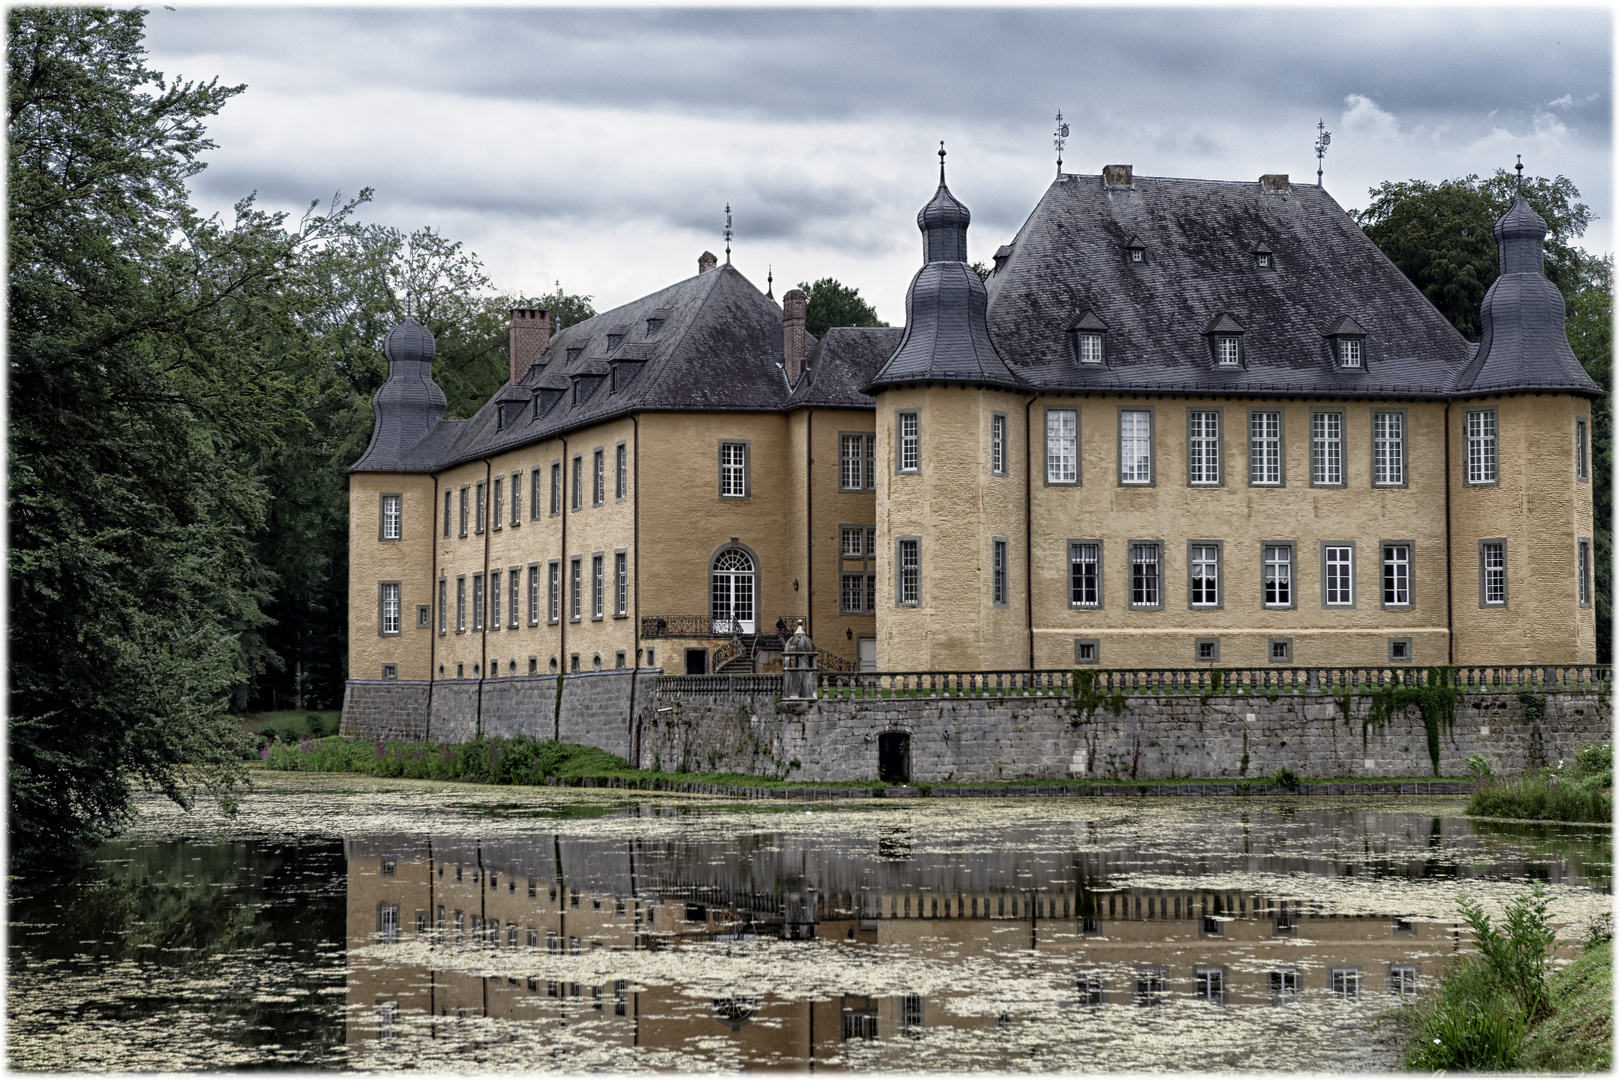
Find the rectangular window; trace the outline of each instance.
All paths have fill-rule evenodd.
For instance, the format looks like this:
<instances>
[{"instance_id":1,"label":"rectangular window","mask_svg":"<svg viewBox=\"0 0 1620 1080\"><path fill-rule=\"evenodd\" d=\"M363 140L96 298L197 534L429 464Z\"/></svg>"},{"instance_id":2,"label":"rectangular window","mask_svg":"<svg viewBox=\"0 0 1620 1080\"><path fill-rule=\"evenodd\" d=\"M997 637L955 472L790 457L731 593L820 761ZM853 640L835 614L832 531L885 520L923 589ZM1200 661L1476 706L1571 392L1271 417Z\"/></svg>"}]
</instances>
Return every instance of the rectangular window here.
<instances>
[{"instance_id":1,"label":"rectangular window","mask_svg":"<svg viewBox=\"0 0 1620 1080\"><path fill-rule=\"evenodd\" d=\"M1416 995L1418 991L1419 979L1419 972L1417 967L1413 965L1392 965L1389 969L1389 987L1391 993L1404 997Z\"/></svg>"},{"instance_id":2,"label":"rectangular window","mask_svg":"<svg viewBox=\"0 0 1620 1080\"><path fill-rule=\"evenodd\" d=\"M447 599L447 582L445 578L439 578L438 601L439 616L438 625L438 632L442 635L447 633L448 604Z\"/></svg>"},{"instance_id":3,"label":"rectangular window","mask_svg":"<svg viewBox=\"0 0 1620 1080\"><path fill-rule=\"evenodd\" d=\"M1293 549L1291 545L1263 545L1263 606L1270 608L1288 608L1294 605L1294 597L1292 587Z\"/></svg>"},{"instance_id":4,"label":"rectangular window","mask_svg":"<svg viewBox=\"0 0 1620 1080\"><path fill-rule=\"evenodd\" d=\"M1078 353L1078 362L1082 364L1100 364L1103 360L1103 338L1101 334L1091 333L1079 333L1077 337Z\"/></svg>"},{"instance_id":5,"label":"rectangular window","mask_svg":"<svg viewBox=\"0 0 1620 1080\"><path fill-rule=\"evenodd\" d=\"M1353 545L1325 544L1323 548L1323 605L1331 607L1349 607L1354 605Z\"/></svg>"},{"instance_id":6,"label":"rectangular window","mask_svg":"<svg viewBox=\"0 0 1620 1080\"><path fill-rule=\"evenodd\" d=\"M458 508L459 514L459 537L466 537L468 529L469 507L469 488L463 484L459 490Z\"/></svg>"},{"instance_id":7,"label":"rectangular window","mask_svg":"<svg viewBox=\"0 0 1620 1080\"><path fill-rule=\"evenodd\" d=\"M490 573L489 594L490 613L489 624L491 629L499 630L502 625L501 611L502 595L502 571L493 569Z\"/></svg>"},{"instance_id":8,"label":"rectangular window","mask_svg":"<svg viewBox=\"0 0 1620 1080\"><path fill-rule=\"evenodd\" d=\"M528 624L532 626L539 624L539 569L538 564L530 564L528 568L527 582L528 586Z\"/></svg>"},{"instance_id":9,"label":"rectangular window","mask_svg":"<svg viewBox=\"0 0 1620 1080\"><path fill-rule=\"evenodd\" d=\"M614 576L614 591L615 597L614 612L616 616L625 616L628 612L627 553L618 551L615 555Z\"/></svg>"},{"instance_id":10,"label":"rectangular window","mask_svg":"<svg viewBox=\"0 0 1620 1080\"><path fill-rule=\"evenodd\" d=\"M492 528L499 530L503 527L504 517L503 478L497 477L492 481L491 508L491 520Z\"/></svg>"},{"instance_id":11,"label":"rectangular window","mask_svg":"<svg viewBox=\"0 0 1620 1080\"><path fill-rule=\"evenodd\" d=\"M569 602L570 620L576 622L581 619L582 587L582 560L577 557L570 560L570 591Z\"/></svg>"},{"instance_id":12,"label":"rectangular window","mask_svg":"<svg viewBox=\"0 0 1620 1080\"><path fill-rule=\"evenodd\" d=\"M1008 603L1007 570L1007 541L1003 539L995 539L992 543L992 591L993 606L1006 607Z\"/></svg>"},{"instance_id":13,"label":"rectangular window","mask_svg":"<svg viewBox=\"0 0 1620 1080\"><path fill-rule=\"evenodd\" d=\"M519 624L519 598L521 567L514 566L509 569L508 580L508 626L515 629Z\"/></svg>"},{"instance_id":14,"label":"rectangular window","mask_svg":"<svg viewBox=\"0 0 1620 1080\"><path fill-rule=\"evenodd\" d=\"M1100 578L1100 541L1071 542L1069 548L1071 595L1069 604L1073 607L1099 607L1101 603Z\"/></svg>"},{"instance_id":15,"label":"rectangular window","mask_svg":"<svg viewBox=\"0 0 1620 1080\"><path fill-rule=\"evenodd\" d=\"M522 471L514 471L511 475L511 515L510 524L515 527L520 526L521 516L521 487Z\"/></svg>"},{"instance_id":16,"label":"rectangular window","mask_svg":"<svg viewBox=\"0 0 1620 1080\"><path fill-rule=\"evenodd\" d=\"M400 595L401 585L397 582L385 582L380 585L379 632L384 635L397 635L401 632L400 619L401 600Z\"/></svg>"},{"instance_id":17,"label":"rectangular window","mask_svg":"<svg viewBox=\"0 0 1620 1080\"><path fill-rule=\"evenodd\" d=\"M452 492L447 488L444 492L443 538L447 539L451 537L452 509Z\"/></svg>"},{"instance_id":18,"label":"rectangular window","mask_svg":"<svg viewBox=\"0 0 1620 1080\"><path fill-rule=\"evenodd\" d=\"M720 447L720 498L743 498L747 496L747 444L743 442L721 442Z\"/></svg>"},{"instance_id":19,"label":"rectangular window","mask_svg":"<svg viewBox=\"0 0 1620 1080\"><path fill-rule=\"evenodd\" d=\"M897 470L902 473L920 473L920 418L917 412L900 412L897 419Z\"/></svg>"},{"instance_id":20,"label":"rectangular window","mask_svg":"<svg viewBox=\"0 0 1620 1080\"><path fill-rule=\"evenodd\" d=\"M628 472L627 467L627 448L625 444L621 443L616 445L615 472L615 499L622 501L627 497Z\"/></svg>"},{"instance_id":21,"label":"rectangular window","mask_svg":"<svg viewBox=\"0 0 1620 1080\"><path fill-rule=\"evenodd\" d=\"M854 615L867 614L871 612L869 604L869 581L875 580L875 575L855 573L841 574L840 583L840 614Z\"/></svg>"},{"instance_id":22,"label":"rectangular window","mask_svg":"<svg viewBox=\"0 0 1620 1080\"><path fill-rule=\"evenodd\" d=\"M897 605L902 606L918 606L920 602L920 557L919 552L920 542L919 538L902 538L897 541Z\"/></svg>"},{"instance_id":23,"label":"rectangular window","mask_svg":"<svg viewBox=\"0 0 1620 1080\"><path fill-rule=\"evenodd\" d=\"M1230 335L1225 335L1216 337L1216 348L1218 364L1222 366L1235 366L1239 364L1240 356L1240 341L1238 337Z\"/></svg>"},{"instance_id":24,"label":"rectangular window","mask_svg":"<svg viewBox=\"0 0 1620 1080\"><path fill-rule=\"evenodd\" d=\"M873 468L875 452L875 435L868 433L841 433L840 438L839 489L843 491L867 491L875 489L875 474Z\"/></svg>"},{"instance_id":25,"label":"rectangular window","mask_svg":"<svg viewBox=\"0 0 1620 1080\"><path fill-rule=\"evenodd\" d=\"M1495 410L1478 410L1465 413L1465 426L1467 483L1471 485L1487 485L1497 483L1497 418Z\"/></svg>"},{"instance_id":26,"label":"rectangular window","mask_svg":"<svg viewBox=\"0 0 1620 1080\"><path fill-rule=\"evenodd\" d=\"M1505 539L1480 541L1481 593L1481 606L1506 606Z\"/></svg>"},{"instance_id":27,"label":"rectangular window","mask_svg":"<svg viewBox=\"0 0 1620 1080\"><path fill-rule=\"evenodd\" d=\"M1339 342L1339 357L1341 366L1347 368L1358 368L1362 366L1362 342L1355 338L1341 338Z\"/></svg>"},{"instance_id":28,"label":"rectangular window","mask_svg":"<svg viewBox=\"0 0 1620 1080\"><path fill-rule=\"evenodd\" d=\"M553 462L550 467L550 516L556 516L560 514L562 506L562 475L560 462Z\"/></svg>"},{"instance_id":29,"label":"rectangular window","mask_svg":"<svg viewBox=\"0 0 1620 1080\"><path fill-rule=\"evenodd\" d=\"M1411 546L1403 543L1385 543L1382 548L1383 606L1388 607L1407 607L1412 605L1411 578Z\"/></svg>"},{"instance_id":30,"label":"rectangular window","mask_svg":"<svg viewBox=\"0 0 1620 1080\"><path fill-rule=\"evenodd\" d=\"M1120 421L1120 485L1147 485L1153 483L1152 436L1152 413L1145 410L1122 410L1119 415Z\"/></svg>"},{"instance_id":31,"label":"rectangular window","mask_svg":"<svg viewBox=\"0 0 1620 1080\"><path fill-rule=\"evenodd\" d=\"M582 508L583 474L583 456L575 455L572 460L571 479L572 488L570 502L571 510L578 511Z\"/></svg>"},{"instance_id":32,"label":"rectangular window","mask_svg":"<svg viewBox=\"0 0 1620 1080\"><path fill-rule=\"evenodd\" d=\"M991 422L991 456L992 474L1000 476L1007 476L1006 449L1007 416L999 414L993 414Z\"/></svg>"},{"instance_id":33,"label":"rectangular window","mask_svg":"<svg viewBox=\"0 0 1620 1080\"><path fill-rule=\"evenodd\" d=\"M1161 569L1161 546L1149 541L1130 544L1130 568L1131 608L1154 608L1162 606Z\"/></svg>"},{"instance_id":34,"label":"rectangular window","mask_svg":"<svg viewBox=\"0 0 1620 1080\"><path fill-rule=\"evenodd\" d=\"M1220 545L1215 543L1194 543L1189 545L1189 607L1221 607L1220 582L1220 572L1221 554Z\"/></svg>"},{"instance_id":35,"label":"rectangular window","mask_svg":"<svg viewBox=\"0 0 1620 1080\"><path fill-rule=\"evenodd\" d=\"M530 471L530 521L538 520L540 515L542 489L541 470L537 467Z\"/></svg>"},{"instance_id":36,"label":"rectangular window","mask_svg":"<svg viewBox=\"0 0 1620 1080\"><path fill-rule=\"evenodd\" d=\"M593 454L593 495L592 502L593 506L603 505L605 501L605 454L603 449L596 449Z\"/></svg>"},{"instance_id":37,"label":"rectangular window","mask_svg":"<svg viewBox=\"0 0 1620 1080\"><path fill-rule=\"evenodd\" d=\"M1589 539L1582 538L1577 540L1578 601L1580 607L1590 607L1592 602L1591 563L1591 544Z\"/></svg>"},{"instance_id":38,"label":"rectangular window","mask_svg":"<svg viewBox=\"0 0 1620 1080\"><path fill-rule=\"evenodd\" d=\"M483 482L478 482L475 486L475 513L474 530L475 534L483 534L485 527L486 517L485 486Z\"/></svg>"},{"instance_id":39,"label":"rectangular window","mask_svg":"<svg viewBox=\"0 0 1620 1080\"><path fill-rule=\"evenodd\" d=\"M1227 986L1226 969L1219 967L1195 967L1194 999L1214 1004L1225 1004L1227 1000Z\"/></svg>"},{"instance_id":40,"label":"rectangular window","mask_svg":"<svg viewBox=\"0 0 1620 1080\"><path fill-rule=\"evenodd\" d=\"M398 494L383 494L381 500L380 540L392 541L401 539L401 508L402 496Z\"/></svg>"},{"instance_id":41,"label":"rectangular window","mask_svg":"<svg viewBox=\"0 0 1620 1080\"><path fill-rule=\"evenodd\" d=\"M456 631L460 633L466 631L466 580L464 576L459 576L456 580L457 587L456 608Z\"/></svg>"},{"instance_id":42,"label":"rectangular window","mask_svg":"<svg viewBox=\"0 0 1620 1080\"><path fill-rule=\"evenodd\" d=\"M594 555L592 559L592 619L601 619L604 614L604 555Z\"/></svg>"},{"instance_id":43,"label":"rectangular window","mask_svg":"<svg viewBox=\"0 0 1620 1080\"><path fill-rule=\"evenodd\" d=\"M1372 416L1373 432L1373 486L1403 486L1406 481L1404 425L1404 414L1397 412L1374 412Z\"/></svg>"},{"instance_id":44,"label":"rectangular window","mask_svg":"<svg viewBox=\"0 0 1620 1080\"><path fill-rule=\"evenodd\" d=\"M1301 976L1299 970L1292 968L1270 970L1267 974L1268 990L1271 997L1276 998L1297 995L1301 992Z\"/></svg>"},{"instance_id":45,"label":"rectangular window","mask_svg":"<svg viewBox=\"0 0 1620 1080\"><path fill-rule=\"evenodd\" d=\"M1046 479L1048 484L1078 484L1077 439L1077 414L1076 410L1054 409L1046 412L1047 446Z\"/></svg>"},{"instance_id":46,"label":"rectangular window","mask_svg":"<svg viewBox=\"0 0 1620 1080\"><path fill-rule=\"evenodd\" d=\"M1282 413L1278 411L1255 411L1250 414L1249 462L1250 484L1257 486L1270 486L1281 485L1283 481L1282 456Z\"/></svg>"},{"instance_id":47,"label":"rectangular window","mask_svg":"<svg viewBox=\"0 0 1620 1080\"><path fill-rule=\"evenodd\" d=\"M1188 412L1188 483L1192 485L1220 485L1221 479L1220 412L1212 410L1194 410Z\"/></svg>"},{"instance_id":48,"label":"rectangular window","mask_svg":"<svg viewBox=\"0 0 1620 1080\"><path fill-rule=\"evenodd\" d=\"M1576 477L1578 481L1587 481L1590 477L1588 461L1588 423L1586 419L1577 419L1575 437Z\"/></svg>"},{"instance_id":49,"label":"rectangular window","mask_svg":"<svg viewBox=\"0 0 1620 1080\"><path fill-rule=\"evenodd\" d=\"M473 575L472 582L473 631L478 631L482 629L484 624L484 587L485 583L483 575Z\"/></svg>"},{"instance_id":50,"label":"rectangular window","mask_svg":"<svg viewBox=\"0 0 1620 1080\"><path fill-rule=\"evenodd\" d=\"M1329 974L1329 987L1332 993L1338 996L1349 998L1359 998L1361 988L1361 973L1359 969L1353 968L1331 968Z\"/></svg>"},{"instance_id":51,"label":"rectangular window","mask_svg":"<svg viewBox=\"0 0 1620 1080\"><path fill-rule=\"evenodd\" d=\"M1343 414L1339 412L1312 412L1311 421L1312 438L1311 453L1311 483L1315 486L1343 486Z\"/></svg>"},{"instance_id":52,"label":"rectangular window","mask_svg":"<svg viewBox=\"0 0 1620 1080\"><path fill-rule=\"evenodd\" d=\"M548 565L548 623L555 624L560 621L561 587L561 570L560 563L556 560L552 560Z\"/></svg>"},{"instance_id":53,"label":"rectangular window","mask_svg":"<svg viewBox=\"0 0 1620 1080\"><path fill-rule=\"evenodd\" d=\"M842 558L860 558L864 556L864 530L858 527L845 527L840 530L841 536L841 545L840 552Z\"/></svg>"}]
</instances>

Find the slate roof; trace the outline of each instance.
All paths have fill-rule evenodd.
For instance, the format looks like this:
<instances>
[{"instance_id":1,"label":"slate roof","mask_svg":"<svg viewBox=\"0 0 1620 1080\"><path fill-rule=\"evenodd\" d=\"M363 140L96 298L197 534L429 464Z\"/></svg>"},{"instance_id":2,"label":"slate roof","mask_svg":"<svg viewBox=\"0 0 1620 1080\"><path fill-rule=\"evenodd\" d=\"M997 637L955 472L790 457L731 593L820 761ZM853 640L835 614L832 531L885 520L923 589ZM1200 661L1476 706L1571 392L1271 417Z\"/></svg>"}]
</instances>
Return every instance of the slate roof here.
<instances>
[{"instance_id":1,"label":"slate roof","mask_svg":"<svg viewBox=\"0 0 1620 1080\"><path fill-rule=\"evenodd\" d=\"M1325 191L1312 185L1265 191L1258 182L1222 182L1136 176L1131 187L1105 187L1100 176L1067 174L1052 184L1013 240L1008 255L988 281L990 337L1015 374L1041 390L1313 394L1327 396L1449 396L1474 350L1383 254ZM1107 325L1105 364L1078 365L1068 332L1088 310ZM1363 368L1339 369L1324 335L1342 318L1366 331ZM1208 335L1224 319L1242 326L1242 365L1217 371ZM1129 262L1127 246L1135 242L1145 249L1144 262ZM1270 268L1259 268L1256 253L1263 245L1272 255Z\"/></svg>"},{"instance_id":2,"label":"slate roof","mask_svg":"<svg viewBox=\"0 0 1620 1080\"><path fill-rule=\"evenodd\" d=\"M395 463L403 459L441 426L447 398L431 376L431 365L436 348L432 334L412 318L408 317L388 334L383 346L391 375L373 396L373 409L377 419L367 450L353 466L351 471L392 471Z\"/></svg>"},{"instance_id":3,"label":"slate roof","mask_svg":"<svg viewBox=\"0 0 1620 1080\"><path fill-rule=\"evenodd\" d=\"M902 327L836 327L828 329L823 337L808 354L806 372L789 398L789 407L874 408L874 399L860 389L870 381L897 348L905 333Z\"/></svg>"},{"instance_id":4,"label":"slate roof","mask_svg":"<svg viewBox=\"0 0 1620 1080\"><path fill-rule=\"evenodd\" d=\"M782 312L729 263L559 331L520 383L504 385L473 417L460 421L441 421L409 442L377 439L350 471L431 472L619 416L640 411L775 411L787 407L789 390L782 372ZM392 372L377 400L394 400L396 377ZM393 424L379 409L378 433ZM647 332L648 318L664 320L651 335ZM609 350L608 334L624 336ZM504 423L499 415L504 404L509 412Z\"/></svg>"}]
</instances>

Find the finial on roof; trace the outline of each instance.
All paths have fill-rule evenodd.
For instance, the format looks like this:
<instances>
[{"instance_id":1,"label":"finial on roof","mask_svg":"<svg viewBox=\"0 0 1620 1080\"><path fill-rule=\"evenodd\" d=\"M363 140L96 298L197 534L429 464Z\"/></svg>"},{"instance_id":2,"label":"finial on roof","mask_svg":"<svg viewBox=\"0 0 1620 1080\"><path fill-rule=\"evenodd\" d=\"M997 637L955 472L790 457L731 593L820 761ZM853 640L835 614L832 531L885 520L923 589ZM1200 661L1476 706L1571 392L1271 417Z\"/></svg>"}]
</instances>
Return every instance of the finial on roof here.
<instances>
[{"instance_id":1,"label":"finial on roof","mask_svg":"<svg viewBox=\"0 0 1620 1080\"><path fill-rule=\"evenodd\" d=\"M938 154L940 161L940 181L941 185L945 185L945 164L946 152L944 142L941 140Z\"/></svg>"},{"instance_id":2,"label":"finial on roof","mask_svg":"<svg viewBox=\"0 0 1620 1080\"><path fill-rule=\"evenodd\" d=\"M773 283L772 269L769 263L768 265L767 282L767 298L774 299L772 291Z\"/></svg>"},{"instance_id":3,"label":"finial on roof","mask_svg":"<svg viewBox=\"0 0 1620 1080\"><path fill-rule=\"evenodd\" d=\"M1522 197L1523 192L1523 175L1522 155L1516 155L1517 185L1517 196Z\"/></svg>"},{"instance_id":4,"label":"finial on roof","mask_svg":"<svg viewBox=\"0 0 1620 1080\"><path fill-rule=\"evenodd\" d=\"M1315 145L1315 153L1318 159L1318 167L1317 172L1319 189L1322 185L1322 160L1331 141L1331 132L1326 131L1323 120L1319 119L1318 128L1318 134Z\"/></svg>"},{"instance_id":5,"label":"finial on roof","mask_svg":"<svg viewBox=\"0 0 1620 1080\"><path fill-rule=\"evenodd\" d=\"M732 220L730 208L728 202L725 209L726 215L724 234L726 260L726 264L730 266L731 260L731 251L730 244L732 236Z\"/></svg>"},{"instance_id":6,"label":"finial on roof","mask_svg":"<svg viewBox=\"0 0 1620 1080\"><path fill-rule=\"evenodd\" d=\"M1056 127L1054 131L1054 147L1057 153L1057 174L1060 178L1062 174L1062 154L1065 141L1070 132L1069 125L1063 119L1060 108L1056 115Z\"/></svg>"}]
</instances>

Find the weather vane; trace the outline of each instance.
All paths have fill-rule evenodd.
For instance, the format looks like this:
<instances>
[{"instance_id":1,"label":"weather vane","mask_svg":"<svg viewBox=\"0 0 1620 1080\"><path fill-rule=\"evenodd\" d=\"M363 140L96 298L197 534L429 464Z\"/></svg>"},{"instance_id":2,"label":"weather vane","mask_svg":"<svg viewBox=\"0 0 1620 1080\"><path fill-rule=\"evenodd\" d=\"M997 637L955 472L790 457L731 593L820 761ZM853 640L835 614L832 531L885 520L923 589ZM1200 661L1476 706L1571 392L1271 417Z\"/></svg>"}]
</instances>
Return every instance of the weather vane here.
<instances>
[{"instance_id":1,"label":"weather vane","mask_svg":"<svg viewBox=\"0 0 1620 1080\"><path fill-rule=\"evenodd\" d=\"M1318 160L1318 187L1322 187L1322 162L1327 148L1331 141L1331 133L1325 129L1323 121L1319 118L1318 129L1318 134L1315 145L1315 154Z\"/></svg>"},{"instance_id":2,"label":"weather vane","mask_svg":"<svg viewBox=\"0 0 1620 1080\"><path fill-rule=\"evenodd\" d=\"M1517 185L1517 192L1518 196L1522 197L1523 189L1522 174L1523 172L1522 155L1516 155Z\"/></svg>"},{"instance_id":3,"label":"weather vane","mask_svg":"<svg viewBox=\"0 0 1620 1080\"><path fill-rule=\"evenodd\" d=\"M730 244L732 237L732 219L730 207L728 202L725 209L726 216L724 233L726 262L729 266L731 262L731 249Z\"/></svg>"},{"instance_id":4,"label":"weather vane","mask_svg":"<svg viewBox=\"0 0 1620 1080\"><path fill-rule=\"evenodd\" d=\"M1057 155L1057 173L1060 178L1062 174L1062 154L1065 142L1070 133L1069 125L1064 122L1060 108L1056 115L1056 127L1054 131L1054 145Z\"/></svg>"},{"instance_id":5,"label":"weather vane","mask_svg":"<svg viewBox=\"0 0 1620 1080\"><path fill-rule=\"evenodd\" d=\"M945 164L946 152L944 142L941 140L938 154L940 161L940 182L943 186L945 182Z\"/></svg>"}]
</instances>

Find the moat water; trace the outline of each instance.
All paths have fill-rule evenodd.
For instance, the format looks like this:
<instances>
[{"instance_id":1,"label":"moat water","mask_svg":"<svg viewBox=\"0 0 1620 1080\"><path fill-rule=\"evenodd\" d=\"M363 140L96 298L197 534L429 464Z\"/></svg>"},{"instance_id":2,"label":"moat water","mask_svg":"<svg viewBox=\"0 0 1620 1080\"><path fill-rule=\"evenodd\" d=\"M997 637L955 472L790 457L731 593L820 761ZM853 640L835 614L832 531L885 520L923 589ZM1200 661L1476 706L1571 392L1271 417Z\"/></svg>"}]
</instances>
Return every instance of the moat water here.
<instances>
[{"instance_id":1,"label":"moat water","mask_svg":"<svg viewBox=\"0 0 1620 1080\"><path fill-rule=\"evenodd\" d=\"M133 831L80 864L10 879L7 1059L13 1070L168 1070L278 1067L463 1070L724 1070L1037 1071L1386 1070L1399 1065L1389 1014L1423 992L1466 943L1454 902L1465 893L1495 909L1537 879L1550 887L1555 919L1570 938L1611 906L1612 840L1609 828L1470 822L1457 799L1221 799L869 801L854 805L774 806L305 775L262 775L236 820L147 801Z\"/></svg>"}]
</instances>

